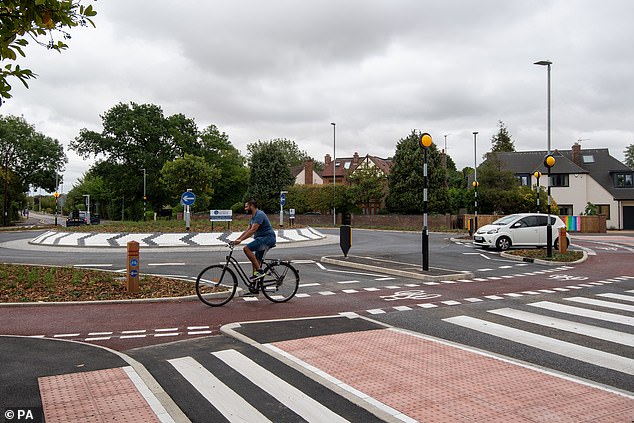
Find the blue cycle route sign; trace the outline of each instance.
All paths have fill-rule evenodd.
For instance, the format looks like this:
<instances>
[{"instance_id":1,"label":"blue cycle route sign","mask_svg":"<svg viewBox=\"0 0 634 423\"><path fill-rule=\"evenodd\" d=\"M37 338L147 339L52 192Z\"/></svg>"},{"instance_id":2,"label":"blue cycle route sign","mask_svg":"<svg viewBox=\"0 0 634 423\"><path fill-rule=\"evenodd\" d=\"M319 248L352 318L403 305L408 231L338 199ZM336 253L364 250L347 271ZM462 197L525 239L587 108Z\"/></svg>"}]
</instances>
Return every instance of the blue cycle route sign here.
<instances>
[{"instance_id":1,"label":"blue cycle route sign","mask_svg":"<svg viewBox=\"0 0 634 423\"><path fill-rule=\"evenodd\" d=\"M133 257L130 261L130 265L131 267L135 267L138 266L138 259L134 258Z\"/></svg>"},{"instance_id":2,"label":"blue cycle route sign","mask_svg":"<svg viewBox=\"0 0 634 423\"><path fill-rule=\"evenodd\" d=\"M134 277L132 278L138 277L138 270L134 269L131 269L129 273L130 277Z\"/></svg>"},{"instance_id":3,"label":"blue cycle route sign","mask_svg":"<svg viewBox=\"0 0 634 423\"><path fill-rule=\"evenodd\" d=\"M194 193L190 191L186 191L188 192L184 192L181 196L181 204L186 206L190 206L191 205L195 202L195 198L196 198Z\"/></svg>"},{"instance_id":4,"label":"blue cycle route sign","mask_svg":"<svg viewBox=\"0 0 634 423\"><path fill-rule=\"evenodd\" d=\"M283 207L285 205L286 199L285 193L281 193L280 196L280 203Z\"/></svg>"}]
</instances>

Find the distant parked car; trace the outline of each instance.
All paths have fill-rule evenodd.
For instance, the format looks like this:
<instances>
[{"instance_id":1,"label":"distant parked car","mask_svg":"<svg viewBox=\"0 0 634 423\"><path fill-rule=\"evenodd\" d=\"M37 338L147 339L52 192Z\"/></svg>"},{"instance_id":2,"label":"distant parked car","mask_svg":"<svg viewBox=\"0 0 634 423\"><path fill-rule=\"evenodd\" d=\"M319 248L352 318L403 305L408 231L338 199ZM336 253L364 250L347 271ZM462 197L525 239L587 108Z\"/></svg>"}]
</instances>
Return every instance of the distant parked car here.
<instances>
[{"instance_id":1,"label":"distant parked car","mask_svg":"<svg viewBox=\"0 0 634 423\"><path fill-rule=\"evenodd\" d=\"M546 214L534 213L523 213L521 214L515 214L503 217L495 221L491 224L478 228L473 240L474 245L484 248L488 248L493 247L503 251L508 250L511 246L518 247L547 247L547 229L548 217ZM565 227L563 221L556 215L550 215L552 239L554 248L559 248L559 228ZM569 239L567 234L565 240L567 247L569 244Z\"/></svg>"},{"instance_id":2,"label":"distant parked car","mask_svg":"<svg viewBox=\"0 0 634 423\"><path fill-rule=\"evenodd\" d=\"M88 219L86 211L73 211L69 216L66 222L66 227L74 226L78 226L88 224ZM95 213L90 215L90 224L95 225L100 224L100 215Z\"/></svg>"}]
</instances>

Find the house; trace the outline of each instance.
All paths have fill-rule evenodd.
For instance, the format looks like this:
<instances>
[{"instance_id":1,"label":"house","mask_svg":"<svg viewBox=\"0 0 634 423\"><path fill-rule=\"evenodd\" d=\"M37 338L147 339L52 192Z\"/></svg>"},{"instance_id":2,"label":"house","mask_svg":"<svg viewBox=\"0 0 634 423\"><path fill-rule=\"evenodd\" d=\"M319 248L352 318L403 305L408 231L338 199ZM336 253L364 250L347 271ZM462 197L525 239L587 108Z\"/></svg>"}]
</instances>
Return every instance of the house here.
<instances>
[{"instance_id":1,"label":"house","mask_svg":"<svg viewBox=\"0 0 634 423\"><path fill-rule=\"evenodd\" d=\"M609 154L608 149L582 149L580 143L575 143L570 150L554 150L552 153L556 161L551 170L550 184L552 197L557 204L561 215L579 215L583 213L588 203L596 204L598 213L605 215L608 229L634 229L634 171ZM526 152L497 152L495 157L501 162L504 169L511 171L516 175L521 185L536 186L538 181L534 174L537 170L544 175L540 180L540 186L547 188L548 182L546 175L548 171L543 163L547 151L528 151Z\"/></svg>"},{"instance_id":2,"label":"house","mask_svg":"<svg viewBox=\"0 0 634 423\"><path fill-rule=\"evenodd\" d=\"M336 184L350 185L350 181L349 177L354 174L356 170L367 168L376 168L379 172L387 177L391 173L392 158L385 159L367 154L365 157L360 157L357 151L352 157L336 158L335 162L330 155L326 153L324 164L324 169L322 176L324 184L332 184L334 176ZM377 214L379 210L385 207L385 198L380 201L374 201L369 204L358 205L364 214ZM387 192L387 180L383 191Z\"/></svg>"},{"instance_id":3,"label":"house","mask_svg":"<svg viewBox=\"0 0 634 423\"><path fill-rule=\"evenodd\" d=\"M291 170L292 175L295 179L295 185L305 185L322 184L324 183L322 177L318 173L314 171L314 167L313 160L307 160L301 165L292 167Z\"/></svg>"},{"instance_id":4,"label":"house","mask_svg":"<svg viewBox=\"0 0 634 423\"><path fill-rule=\"evenodd\" d=\"M348 176L352 174L356 170L365 167L375 167L388 177L391 171L392 162L391 158L385 159L375 156L367 155L361 158L356 151L352 157L336 158L336 163L334 163L335 170L336 184L340 184L349 185ZM330 155L326 153L324 163L324 169L321 176L324 184L333 184L333 161Z\"/></svg>"}]
</instances>

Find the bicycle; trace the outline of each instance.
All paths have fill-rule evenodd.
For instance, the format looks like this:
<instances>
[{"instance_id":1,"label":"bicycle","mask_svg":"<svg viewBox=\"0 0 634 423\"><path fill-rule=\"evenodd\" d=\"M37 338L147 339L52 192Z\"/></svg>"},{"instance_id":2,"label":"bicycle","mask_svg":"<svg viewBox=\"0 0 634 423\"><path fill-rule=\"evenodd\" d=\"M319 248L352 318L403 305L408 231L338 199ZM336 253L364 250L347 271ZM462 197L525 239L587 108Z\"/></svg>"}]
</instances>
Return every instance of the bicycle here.
<instances>
[{"instance_id":1,"label":"bicycle","mask_svg":"<svg viewBox=\"0 0 634 423\"><path fill-rule=\"evenodd\" d=\"M211 265L202 270L196 280L196 294L202 302L210 306L221 306L229 302L235 295L238 285L237 274L246 286L251 294L258 294L260 290L268 300L279 303L290 300L297 292L300 278L298 270L287 261L277 259L269 261L265 259L266 254L271 247L264 251L261 266L264 277L251 281L245 272L240 266L237 259L233 257L234 244L226 244L230 249L224 264Z\"/></svg>"}]
</instances>

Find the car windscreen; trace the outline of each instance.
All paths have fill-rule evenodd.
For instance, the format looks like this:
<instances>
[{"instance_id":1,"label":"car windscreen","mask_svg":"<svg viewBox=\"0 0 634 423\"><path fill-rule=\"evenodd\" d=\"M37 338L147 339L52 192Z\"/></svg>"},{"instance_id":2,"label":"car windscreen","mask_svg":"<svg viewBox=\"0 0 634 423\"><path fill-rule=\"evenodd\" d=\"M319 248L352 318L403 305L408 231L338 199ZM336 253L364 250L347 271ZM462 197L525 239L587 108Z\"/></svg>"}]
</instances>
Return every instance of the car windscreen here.
<instances>
[{"instance_id":1,"label":"car windscreen","mask_svg":"<svg viewBox=\"0 0 634 423\"><path fill-rule=\"evenodd\" d=\"M518 215L510 215L501 218L493 222L492 225L498 225L503 226L508 224L512 222L516 219L517 219Z\"/></svg>"}]
</instances>

